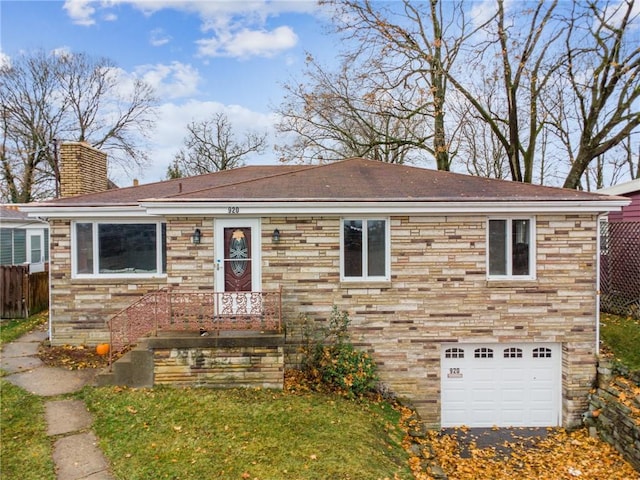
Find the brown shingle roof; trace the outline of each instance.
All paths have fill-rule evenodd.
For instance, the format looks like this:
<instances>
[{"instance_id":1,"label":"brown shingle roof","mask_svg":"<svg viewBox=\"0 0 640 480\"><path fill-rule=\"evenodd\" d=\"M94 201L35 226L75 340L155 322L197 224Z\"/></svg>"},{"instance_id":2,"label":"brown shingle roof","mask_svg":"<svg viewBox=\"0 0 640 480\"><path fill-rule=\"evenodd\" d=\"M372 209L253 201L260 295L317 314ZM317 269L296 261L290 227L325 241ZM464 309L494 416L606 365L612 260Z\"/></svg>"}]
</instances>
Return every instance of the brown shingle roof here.
<instances>
[{"instance_id":1,"label":"brown shingle roof","mask_svg":"<svg viewBox=\"0 0 640 480\"><path fill-rule=\"evenodd\" d=\"M26 213L19 211L19 204L5 204L0 206L0 220L6 220L4 221L13 220L23 220L28 219L28 215Z\"/></svg>"},{"instance_id":2,"label":"brown shingle roof","mask_svg":"<svg viewBox=\"0 0 640 480\"><path fill-rule=\"evenodd\" d=\"M155 183L50 201L44 205L65 206L134 205L143 200L190 202L237 200L258 201L418 201L446 202L483 201L570 201L607 199L611 197L586 192L505 181L368 160L353 158L333 163L313 166L251 166L199 176Z\"/></svg>"},{"instance_id":3,"label":"brown shingle roof","mask_svg":"<svg viewBox=\"0 0 640 480\"><path fill-rule=\"evenodd\" d=\"M52 200L45 205L63 206L137 205L138 201L147 198L171 198L173 195L201 190L205 188L213 188L259 178L263 178L275 174L281 174L291 170L305 168L304 166L251 166L196 176L163 181L159 182L109 190L102 192Z\"/></svg>"}]
</instances>

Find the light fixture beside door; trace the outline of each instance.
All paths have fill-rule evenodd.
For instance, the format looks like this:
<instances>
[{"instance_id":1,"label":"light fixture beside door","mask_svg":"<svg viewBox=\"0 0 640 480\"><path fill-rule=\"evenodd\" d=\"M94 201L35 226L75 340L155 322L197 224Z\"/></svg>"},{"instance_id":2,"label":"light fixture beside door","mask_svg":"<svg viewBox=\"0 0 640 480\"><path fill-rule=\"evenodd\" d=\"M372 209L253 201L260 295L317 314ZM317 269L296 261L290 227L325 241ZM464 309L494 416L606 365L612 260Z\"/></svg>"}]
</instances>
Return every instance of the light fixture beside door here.
<instances>
[{"instance_id":1,"label":"light fixture beside door","mask_svg":"<svg viewBox=\"0 0 640 480\"><path fill-rule=\"evenodd\" d=\"M193 233L191 237L191 240L193 244L197 245L201 243L201 230L197 228L196 228Z\"/></svg>"}]
</instances>

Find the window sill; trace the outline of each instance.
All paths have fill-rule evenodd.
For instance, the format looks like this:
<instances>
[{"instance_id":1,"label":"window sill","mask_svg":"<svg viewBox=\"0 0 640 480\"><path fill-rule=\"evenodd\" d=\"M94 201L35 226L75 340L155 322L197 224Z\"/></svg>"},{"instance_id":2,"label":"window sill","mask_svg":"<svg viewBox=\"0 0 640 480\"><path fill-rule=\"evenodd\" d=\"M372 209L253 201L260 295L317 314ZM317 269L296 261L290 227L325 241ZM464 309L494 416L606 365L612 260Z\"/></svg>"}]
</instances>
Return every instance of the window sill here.
<instances>
[{"instance_id":1,"label":"window sill","mask_svg":"<svg viewBox=\"0 0 640 480\"><path fill-rule=\"evenodd\" d=\"M135 284L165 284L167 279L167 274L152 276L111 276L107 277L103 276L85 277L75 277L71 279L71 283L76 284L87 284L85 285L126 283Z\"/></svg>"},{"instance_id":2,"label":"window sill","mask_svg":"<svg viewBox=\"0 0 640 480\"><path fill-rule=\"evenodd\" d=\"M392 283L386 280L380 281L368 280L348 281L342 280L339 284L341 288L366 288L387 289L392 287Z\"/></svg>"}]
</instances>

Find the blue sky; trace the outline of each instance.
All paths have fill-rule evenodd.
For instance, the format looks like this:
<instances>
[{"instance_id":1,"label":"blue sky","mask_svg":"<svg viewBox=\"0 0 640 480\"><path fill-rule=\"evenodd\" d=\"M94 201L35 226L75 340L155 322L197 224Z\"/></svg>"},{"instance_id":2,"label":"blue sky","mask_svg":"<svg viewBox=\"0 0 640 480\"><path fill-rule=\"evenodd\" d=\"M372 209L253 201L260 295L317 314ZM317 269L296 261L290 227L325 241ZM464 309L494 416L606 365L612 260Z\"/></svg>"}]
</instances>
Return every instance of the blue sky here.
<instances>
[{"instance_id":1,"label":"blue sky","mask_svg":"<svg viewBox=\"0 0 640 480\"><path fill-rule=\"evenodd\" d=\"M264 0L200 0L190 1L168 0L120 0L98 1L76 0L56 1L0 0L0 54L5 62L22 52L40 49L84 52L94 57L108 57L129 75L139 75L153 85L160 100L158 124L149 141L152 164L145 170L134 175L145 183L164 179L168 164L182 144L186 125L191 121L210 117L217 112L225 112L236 130L242 132L248 129L271 132L274 121L271 107L280 103L283 83L300 74L304 66L305 52L309 51L322 60L331 61L338 50L334 40L326 31L327 12L320 11L313 0L272 1ZM263 156L251 158L251 163L276 163L276 155L271 147ZM121 186L132 180L115 170L112 175Z\"/></svg>"},{"instance_id":2,"label":"blue sky","mask_svg":"<svg viewBox=\"0 0 640 480\"><path fill-rule=\"evenodd\" d=\"M278 155L273 151L273 143L278 141L273 128L276 118L272 107L280 105L283 94L282 84L295 79L301 80L307 51L326 66L334 62L340 49L337 37L328 33L328 22L331 12L319 7L315 0L0 0L0 62L9 60L18 54L35 50L83 52L95 57L107 57L122 69L123 89L127 80L135 76L143 78L153 86L160 100L157 127L150 135L147 148L152 162L145 170L127 173L114 168L109 174L120 186L130 184L134 176L144 183L165 179L168 165L182 145L188 123L214 117L215 113L225 113L236 131L241 134L249 130L268 133L271 144L265 154L247 159L250 164L276 164ZM495 8L495 0L469 1L469 14L478 22ZM507 6L519 0L509 0Z\"/></svg>"}]
</instances>

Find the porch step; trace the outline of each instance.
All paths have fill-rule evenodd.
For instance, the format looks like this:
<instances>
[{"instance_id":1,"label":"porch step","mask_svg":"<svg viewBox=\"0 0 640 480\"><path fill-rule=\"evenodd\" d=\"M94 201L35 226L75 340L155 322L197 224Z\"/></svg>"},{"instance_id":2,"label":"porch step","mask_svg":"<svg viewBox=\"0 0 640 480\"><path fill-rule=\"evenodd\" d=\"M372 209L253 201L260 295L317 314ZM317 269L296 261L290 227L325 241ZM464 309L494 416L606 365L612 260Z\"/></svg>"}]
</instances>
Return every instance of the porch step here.
<instances>
[{"instance_id":1,"label":"porch step","mask_svg":"<svg viewBox=\"0 0 640 480\"><path fill-rule=\"evenodd\" d=\"M149 388L153 386L154 382L154 367L153 352L149 350L145 338L137 346L113 363L111 371L106 370L100 373L96 377L96 382L97 386L124 386L136 388Z\"/></svg>"}]
</instances>

